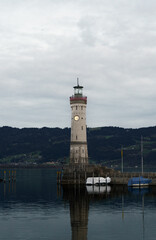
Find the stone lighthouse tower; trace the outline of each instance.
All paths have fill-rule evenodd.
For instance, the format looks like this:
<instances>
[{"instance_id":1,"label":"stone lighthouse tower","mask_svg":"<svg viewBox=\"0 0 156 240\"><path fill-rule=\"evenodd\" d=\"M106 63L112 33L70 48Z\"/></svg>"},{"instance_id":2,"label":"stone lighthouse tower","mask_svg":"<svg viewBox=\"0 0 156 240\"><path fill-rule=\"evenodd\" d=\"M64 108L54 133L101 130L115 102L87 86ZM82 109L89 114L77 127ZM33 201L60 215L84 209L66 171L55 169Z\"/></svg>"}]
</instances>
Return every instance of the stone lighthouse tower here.
<instances>
[{"instance_id":1,"label":"stone lighthouse tower","mask_svg":"<svg viewBox=\"0 0 156 240\"><path fill-rule=\"evenodd\" d=\"M74 86L74 95L70 96L71 114L71 133L70 152L70 164L88 164L88 154L87 145L86 126L86 113L87 97L83 95L83 86L80 86L77 78L77 86Z\"/></svg>"}]
</instances>

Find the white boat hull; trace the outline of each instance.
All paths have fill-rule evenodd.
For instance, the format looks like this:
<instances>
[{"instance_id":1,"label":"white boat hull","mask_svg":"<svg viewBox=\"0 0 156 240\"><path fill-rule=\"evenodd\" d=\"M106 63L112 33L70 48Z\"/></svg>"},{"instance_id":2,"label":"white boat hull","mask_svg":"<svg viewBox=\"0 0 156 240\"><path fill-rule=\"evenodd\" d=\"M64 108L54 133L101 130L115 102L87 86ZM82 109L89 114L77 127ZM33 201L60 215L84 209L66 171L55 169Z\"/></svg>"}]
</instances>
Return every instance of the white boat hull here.
<instances>
[{"instance_id":1,"label":"white boat hull","mask_svg":"<svg viewBox=\"0 0 156 240\"><path fill-rule=\"evenodd\" d=\"M91 194L99 194L110 193L111 189L111 186L106 186L108 185L103 186L89 185L87 185L86 188L88 193Z\"/></svg>"},{"instance_id":2,"label":"white boat hull","mask_svg":"<svg viewBox=\"0 0 156 240\"><path fill-rule=\"evenodd\" d=\"M87 177L86 184L87 185L106 185L110 183L111 182L111 178L109 177L104 178L102 177L89 177L88 179Z\"/></svg>"}]
</instances>

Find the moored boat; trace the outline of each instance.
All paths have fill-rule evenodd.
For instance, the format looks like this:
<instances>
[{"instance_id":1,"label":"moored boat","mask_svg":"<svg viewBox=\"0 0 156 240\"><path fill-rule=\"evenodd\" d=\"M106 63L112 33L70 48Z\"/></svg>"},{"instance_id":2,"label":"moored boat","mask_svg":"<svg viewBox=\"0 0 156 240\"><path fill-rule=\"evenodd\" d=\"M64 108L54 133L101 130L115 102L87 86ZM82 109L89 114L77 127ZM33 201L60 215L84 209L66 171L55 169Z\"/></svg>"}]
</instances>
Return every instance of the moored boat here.
<instances>
[{"instance_id":1,"label":"moored boat","mask_svg":"<svg viewBox=\"0 0 156 240\"><path fill-rule=\"evenodd\" d=\"M145 187L149 186L149 184L153 181L151 179L145 178L141 176L139 177L134 177L130 179L129 178L128 185L130 187Z\"/></svg>"},{"instance_id":2,"label":"moored boat","mask_svg":"<svg viewBox=\"0 0 156 240\"><path fill-rule=\"evenodd\" d=\"M100 186L92 185L87 185L86 188L88 193L91 194L101 194L108 193L106 194L110 193L111 189L111 186L106 185L102 186L104 185Z\"/></svg>"},{"instance_id":3,"label":"moored boat","mask_svg":"<svg viewBox=\"0 0 156 240\"><path fill-rule=\"evenodd\" d=\"M111 182L111 178L109 177L103 178L105 177L88 177L86 180L86 185L106 185L110 183Z\"/></svg>"}]
</instances>

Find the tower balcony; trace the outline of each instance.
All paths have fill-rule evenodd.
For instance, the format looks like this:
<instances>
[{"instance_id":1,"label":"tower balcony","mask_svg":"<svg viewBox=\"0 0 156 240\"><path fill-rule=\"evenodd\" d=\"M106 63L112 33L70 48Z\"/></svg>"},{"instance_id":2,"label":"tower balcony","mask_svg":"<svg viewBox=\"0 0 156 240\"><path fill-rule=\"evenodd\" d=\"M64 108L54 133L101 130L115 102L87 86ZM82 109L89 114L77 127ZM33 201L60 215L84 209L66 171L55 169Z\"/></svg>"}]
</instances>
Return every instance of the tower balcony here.
<instances>
[{"instance_id":1,"label":"tower balcony","mask_svg":"<svg viewBox=\"0 0 156 240\"><path fill-rule=\"evenodd\" d=\"M79 95L74 95L70 97L70 104L77 103L82 103L87 104L87 96L83 96L78 94Z\"/></svg>"}]
</instances>

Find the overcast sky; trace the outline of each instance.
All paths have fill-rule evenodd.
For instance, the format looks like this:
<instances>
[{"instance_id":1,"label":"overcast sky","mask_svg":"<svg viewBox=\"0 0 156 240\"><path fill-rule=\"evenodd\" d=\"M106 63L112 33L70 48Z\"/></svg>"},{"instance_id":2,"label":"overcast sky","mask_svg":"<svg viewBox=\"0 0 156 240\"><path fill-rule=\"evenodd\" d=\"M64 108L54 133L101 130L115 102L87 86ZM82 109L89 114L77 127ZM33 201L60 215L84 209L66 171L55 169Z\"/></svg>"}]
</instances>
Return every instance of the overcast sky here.
<instances>
[{"instance_id":1,"label":"overcast sky","mask_svg":"<svg viewBox=\"0 0 156 240\"><path fill-rule=\"evenodd\" d=\"M79 77L80 85L84 85L84 95L88 96L87 113L87 127L110 126L118 126L128 128L138 128L156 125L156 0L149 0L61 0L0 0L0 126L25 127L70 127L70 111L69 96L73 94L73 87L76 83L77 76Z\"/></svg>"}]
</instances>

